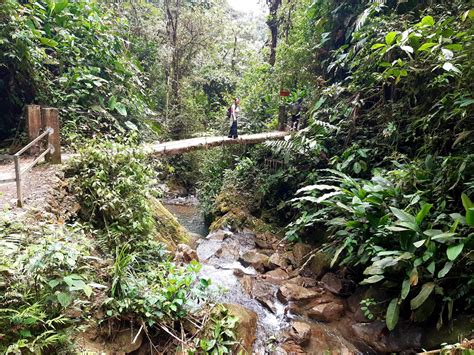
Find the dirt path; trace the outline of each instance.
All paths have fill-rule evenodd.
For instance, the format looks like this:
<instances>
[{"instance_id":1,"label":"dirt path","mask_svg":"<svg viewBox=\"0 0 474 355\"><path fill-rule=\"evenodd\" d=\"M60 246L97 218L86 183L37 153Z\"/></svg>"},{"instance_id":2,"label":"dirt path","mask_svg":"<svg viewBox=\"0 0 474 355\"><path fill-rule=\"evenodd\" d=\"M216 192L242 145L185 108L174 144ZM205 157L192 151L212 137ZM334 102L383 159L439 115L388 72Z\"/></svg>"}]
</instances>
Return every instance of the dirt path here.
<instances>
[{"instance_id":1,"label":"dirt path","mask_svg":"<svg viewBox=\"0 0 474 355\"><path fill-rule=\"evenodd\" d=\"M13 210L21 210L33 208L43 208L45 205L52 189L59 179L55 174L61 170L61 165L52 165L40 162L27 173L22 176L23 179L22 184L23 188L24 208L18 208L16 205L17 201L16 186L16 182L4 183L0 183L0 208L10 208ZM0 165L0 180L7 179L15 177L13 161L3 161ZM20 163L23 168L33 161L35 157L22 157Z\"/></svg>"}]
</instances>

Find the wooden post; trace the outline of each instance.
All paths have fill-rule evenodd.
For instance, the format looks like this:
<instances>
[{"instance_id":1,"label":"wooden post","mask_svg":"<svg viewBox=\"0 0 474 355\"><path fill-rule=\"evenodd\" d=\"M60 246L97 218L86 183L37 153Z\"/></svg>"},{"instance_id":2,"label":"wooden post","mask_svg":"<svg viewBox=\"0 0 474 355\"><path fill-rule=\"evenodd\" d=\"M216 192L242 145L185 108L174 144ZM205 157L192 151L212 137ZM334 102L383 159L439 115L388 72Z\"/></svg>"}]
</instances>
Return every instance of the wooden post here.
<instances>
[{"instance_id":1,"label":"wooden post","mask_svg":"<svg viewBox=\"0 0 474 355\"><path fill-rule=\"evenodd\" d=\"M287 120L286 113L286 108L285 104L280 104L279 108L278 123L278 130L281 131L285 131L286 129Z\"/></svg>"},{"instance_id":2,"label":"wooden post","mask_svg":"<svg viewBox=\"0 0 474 355\"><path fill-rule=\"evenodd\" d=\"M60 130L58 110L55 108L42 108L41 110L42 114L43 126L44 129L51 128L53 129L53 133L48 136L48 146L54 150L45 156L46 161L50 162L54 164L61 164L61 155L60 134Z\"/></svg>"},{"instance_id":3,"label":"wooden post","mask_svg":"<svg viewBox=\"0 0 474 355\"><path fill-rule=\"evenodd\" d=\"M23 207L22 185L21 172L20 167L19 156L15 155L14 156L15 176L16 180L17 196L17 206L19 207Z\"/></svg>"},{"instance_id":4,"label":"wooden post","mask_svg":"<svg viewBox=\"0 0 474 355\"><path fill-rule=\"evenodd\" d=\"M38 137L40 133L42 126L40 105L27 105L27 125L28 135L29 141L31 141ZM34 146L29 149L29 153L33 155L37 154L40 148L39 144L35 144Z\"/></svg>"}]
</instances>

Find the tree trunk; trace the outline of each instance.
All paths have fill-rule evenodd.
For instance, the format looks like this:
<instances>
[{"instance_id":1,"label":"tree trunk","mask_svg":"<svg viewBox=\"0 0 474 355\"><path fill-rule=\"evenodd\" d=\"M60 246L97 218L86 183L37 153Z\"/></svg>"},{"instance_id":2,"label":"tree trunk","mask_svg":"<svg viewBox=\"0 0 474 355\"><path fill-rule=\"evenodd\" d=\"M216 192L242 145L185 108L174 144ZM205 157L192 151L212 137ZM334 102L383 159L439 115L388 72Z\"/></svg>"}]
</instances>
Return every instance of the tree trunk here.
<instances>
[{"instance_id":1,"label":"tree trunk","mask_svg":"<svg viewBox=\"0 0 474 355\"><path fill-rule=\"evenodd\" d=\"M270 30L271 35L270 50L269 65L274 66L276 59L276 49L278 41L278 26L279 28L278 10L281 4L281 0L266 0L269 7L269 16L267 22L267 24Z\"/></svg>"}]
</instances>

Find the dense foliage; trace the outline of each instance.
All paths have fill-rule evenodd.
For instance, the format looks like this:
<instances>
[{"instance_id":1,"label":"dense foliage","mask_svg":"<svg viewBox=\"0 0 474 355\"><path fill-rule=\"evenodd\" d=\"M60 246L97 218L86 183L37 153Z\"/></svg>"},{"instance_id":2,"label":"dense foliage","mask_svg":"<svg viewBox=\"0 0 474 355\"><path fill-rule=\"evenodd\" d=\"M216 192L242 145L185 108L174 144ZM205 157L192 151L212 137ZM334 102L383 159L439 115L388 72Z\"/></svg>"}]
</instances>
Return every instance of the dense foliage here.
<instances>
[{"instance_id":1,"label":"dense foliage","mask_svg":"<svg viewBox=\"0 0 474 355\"><path fill-rule=\"evenodd\" d=\"M240 85L246 93L251 86L250 97L244 95L243 101L252 119L261 124L274 122L280 104L277 90L284 87L292 92L286 104L304 98L306 127L289 141L269 144L269 148L240 158L236 165L228 164L221 169L233 169L232 173L215 171L216 165L208 172L216 176L233 176L231 184L222 180L220 186L204 185L203 195L228 191L236 183L256 199L256 209L265 208L265 200L258 203L259 189L267 190L265 197L281 219L288 220L287 240L309 240L334 257L332 267L348 266L356 280L362 284L381 286L393 297L386 301L386 321L389 331L396 327L399 317L419 322L430 321L441 327L455 315L473 311L472 296L474 290L472 209L474 158L472 99L472 30L473 12L465 2L359 2L300 1L296 7L291 7L291 28L287 34L282 27L274 66L259 63ZM265 164L270 158L281 161L281 167L273 171ZM281 16L286 16L290 3L282 2ZM258 97L258 109L251 108Z\"/></svg>"},{"instance_id":2,"label":"dense foliage","mask_svg":"<svg viewBox=\"0 0 474 355\"><path fill-rule=\"evenodd\" d=\"M61 118L64 124L63 135L70 140L99 131L112 133L126 129L126 123L130 120L138 124L142 122L136 118L150 113L146 95L146 78L142 73L139 63L129 51L122 33L127 31L127 23L96 3L88 1L47 1L43 2L35 1L21 6L17 1L7 0L0 5L0 69L0 86L2 101L2 116L6 117L2 124L2 138L8 137L9 132L16 129L18 120L24 104L35 103L59 108Z\"/></svg>"}]
</instances>

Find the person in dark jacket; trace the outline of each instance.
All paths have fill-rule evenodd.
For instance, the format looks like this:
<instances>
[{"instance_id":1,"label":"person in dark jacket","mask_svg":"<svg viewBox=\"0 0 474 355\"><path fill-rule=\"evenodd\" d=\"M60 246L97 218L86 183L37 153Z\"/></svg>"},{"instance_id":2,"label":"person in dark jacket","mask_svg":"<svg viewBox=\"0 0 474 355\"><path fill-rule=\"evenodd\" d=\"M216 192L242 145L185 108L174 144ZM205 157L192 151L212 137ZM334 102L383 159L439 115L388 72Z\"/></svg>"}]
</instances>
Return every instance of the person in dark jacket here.
<instances>
[{"instance_id":1,"label":"person in dark jacket","mask_svg":"<svg viewBox=\"0 0 474 355\"><path fill-rule=\"evenodd\" d=\"M229 109L229 115L228 115L230 119L230 131L228 137L228 138L232 138L234 139L238 138L237 128L238 120L240 112L240 100L239 98L235 98L234 102Z\"/></svg>"}]
</instances>

